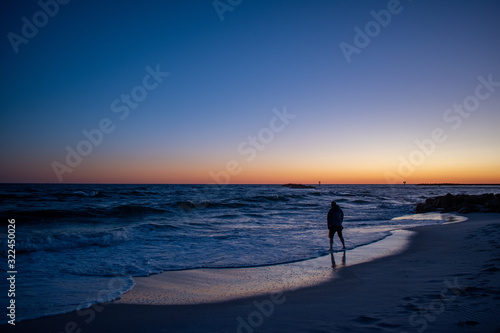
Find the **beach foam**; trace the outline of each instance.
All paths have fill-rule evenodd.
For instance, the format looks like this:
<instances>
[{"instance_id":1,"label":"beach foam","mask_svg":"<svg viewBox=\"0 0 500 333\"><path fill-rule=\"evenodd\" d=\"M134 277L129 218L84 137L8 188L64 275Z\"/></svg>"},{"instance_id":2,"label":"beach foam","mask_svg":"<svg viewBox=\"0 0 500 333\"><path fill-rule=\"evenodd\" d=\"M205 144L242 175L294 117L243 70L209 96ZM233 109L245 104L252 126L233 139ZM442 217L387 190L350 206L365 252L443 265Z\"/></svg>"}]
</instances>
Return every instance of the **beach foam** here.
<instances>
[{"instance_id":1,"label":"beach foam","mask_svg":"<svg viewBox=\"0 0 500 333\"><path fill-rule=\"evenodd\" d=\"M396 230L383 240L347 251L339 251L314 259L278 265L244 268L202 269L164 272L155 276L134 278L135 285L133 289L122 296L120 300L114 301L118 304L154 304L154 305L211 303L246 297L261 295L276 292L283 292L309 286L327 281L335 277L337 268L355 265L405 251L413 232L408 230Z\"/></svg>"}]
</instances>

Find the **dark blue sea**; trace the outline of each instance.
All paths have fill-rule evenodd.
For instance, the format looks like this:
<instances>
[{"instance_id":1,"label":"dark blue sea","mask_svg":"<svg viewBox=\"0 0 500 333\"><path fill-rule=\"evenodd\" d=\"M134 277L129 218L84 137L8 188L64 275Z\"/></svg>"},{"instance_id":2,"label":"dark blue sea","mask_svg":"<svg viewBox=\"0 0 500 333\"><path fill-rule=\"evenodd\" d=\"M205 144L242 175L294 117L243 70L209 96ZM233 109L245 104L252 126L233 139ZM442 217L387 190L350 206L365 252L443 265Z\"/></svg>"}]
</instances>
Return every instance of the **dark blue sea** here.
<instances>
[{"instance_id":1,"label":"dark blue sea","mask_svg":"<svg viewBox=\"0 0 500 333\"><path fill-rule=\"evenodd\" d=\"M325 255L328 247L326 216L332 200L336 200L345 213L344 234L348 250L384 239L394 230L416 226L443 223L443 218L438 214L413 215L415 204L429 197L450 193L482 194L500 191L499 187L486 186L344 185L329 185L308 189L293 189L275 185L125 185L3 184L0 188L0 204L3 223L0 239L2 258L7 266L7 219L16 219L16 320L33 318L85 308L92 304L116 299L133 287L134 277L151 275L165 271L204 268L220 268L271 265L315 258ZM7 282L2 278L2 306L7 306ZM340 242L336 238L334 248L340 249ZM7 318L2 318L1 324L7 322Z\"/></svg>"}]
</instances>

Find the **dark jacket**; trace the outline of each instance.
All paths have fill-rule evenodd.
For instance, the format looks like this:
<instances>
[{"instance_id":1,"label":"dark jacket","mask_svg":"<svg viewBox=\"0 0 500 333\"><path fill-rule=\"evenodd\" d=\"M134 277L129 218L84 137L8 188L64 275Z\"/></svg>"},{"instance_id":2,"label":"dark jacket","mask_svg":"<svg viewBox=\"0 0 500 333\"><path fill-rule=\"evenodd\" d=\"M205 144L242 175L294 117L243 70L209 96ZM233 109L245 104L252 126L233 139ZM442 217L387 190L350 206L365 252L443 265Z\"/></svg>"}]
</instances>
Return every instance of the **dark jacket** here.
<instances>
[{"instance_id":1,"label":"dark jacket","mask_svg":"<svg viewBox=\"0 0 500 333\"><path fill-rule=\"evenodd\" d=\"M328 227L335 226L341 226L342 224L344 215L342 210L338 205L336 206L331 208L328 213L327 217Z\"/></svg>"}]
</instances>

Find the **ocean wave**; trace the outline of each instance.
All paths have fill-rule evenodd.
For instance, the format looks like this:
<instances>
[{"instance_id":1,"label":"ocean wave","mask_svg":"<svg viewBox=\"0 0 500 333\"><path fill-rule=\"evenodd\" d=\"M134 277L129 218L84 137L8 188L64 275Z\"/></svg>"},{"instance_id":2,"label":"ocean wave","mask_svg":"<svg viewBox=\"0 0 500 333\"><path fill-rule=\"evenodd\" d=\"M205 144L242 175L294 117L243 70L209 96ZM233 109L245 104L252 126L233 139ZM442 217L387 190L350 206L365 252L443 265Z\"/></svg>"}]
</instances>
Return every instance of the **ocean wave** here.
<instances>
[{"instance_id":1,"label":"ocean wave","mask_svg":"<svg viewBox=\"0 0 500 333\"><path fill-rule=\"evenodd\" d=\"M107 247L130 240L130 234L125 228L120 228L115 230L103 232L89 233L85 234L81 233L77 234L67 232L44 237L40 235L29 237L17 243L17 247L18 253L34 252L39 251L59 251L62 249L69 249L89 247L95 246L100 247Z\"/></svg>"},{"instance_id":2,"label":"ocean wave","mask_svg":"<svg viewBox=\"0 0 500 333\"><path fill-rule=\"evenodd\" d=\"M256 218L260 218L265 217L265 214L263 213L247 213L242 215L244 215L244 216Z\"/></svg>"},{"instance_id":3,"label":"ocean wave","mask_svg":"<svg viewBox=\"0 0 500 333\"><path fill-rule=\"evenodd\" d=\"M130 275L126 276L120 276L114 275L111 277L95 277L97 276L72 278L64 280L63 288L58 284L59 280L53 279L45 282L45 286L36 290L36 292L23 294L21 290L24 307L20 307L16 313L16 321L21 321L43 317L57 315L75 311L75 309L85 309L95 304L112 301L118 299L125 293L131 290L135 284L134 280ZM0 320L0 325L6 324L7 320ZM71 289L71 293L63 292ZM67 273L64 277L68 277Z\"/></svg>"},{"instance_id":4,"label":"ocean wave","mask_svg":"<svg viewBox=\"0 0 500 333\"><path fill-rule=\"evenodd\" d=\"M377 208L382 209L396 209L401 210L401 204L386 203L382 203L377 206Z\"/></svg>"},{"instance_id":5,"label":"ocean wave","mask_svg":"<svg viewBox=\"0 0 500 333\"><path fill-rule=\"evenodd\" d=\"M7 200L17 200L24 199L22 200L31 199L35 199L39 197L31 193L0 193L0 201Z\"/></svg>"},{"instance_id":6,"label":"ocean wave","mask_svg":"<svg viewBox=\"0 0 500 333\"><path fill-rule=\"evenodd\" d=\"M290 197L291 198L295 197L292 195L260 195L247 198L245 198L241 199L250 202L263 202L272 201L276 202L281 201L290 201Z\"/></svg>"},{"instance_id":7,"label":"ocean wave","mask_svg":"<svg viewBox=\"0 0 500 333\"><path fill-rule=\"evenodd\" d=\"M90 210L77 210L55 209L44 209L40 210L31 210L15 211L11 210L4 212L6 215L15 217L17 222L25 223L36 222L36 219L59 219L81 217L91 217L95 214Z\"/></svg>"},{"instance_id":8,"label":"ocean wave","mask_svg":"<svg viewBox=\"0 0 500 333\"><path fill-rule=\"evenodd\" d=\"M335 202L340 203L354 204L361 205L373 204L374 202L372 201L360 199L356 199L354 200L345 198L341 198L339 199L335 199Z\"/></svg>"},{"instance_id":9,"label":"ocean wave","mask_svg":"<svg viewBox=\"0 0 500 333\"><path fill-rule=\"evenodd\" d=\"M355 197L359 196L359 194L345 193L343 193L335 191L329 191L329 194L333 196L348 197Z\"/></svg>"},{"instance_id":10,"label":"ocean wave","mask_svg":"<svg viewBox=\"0 0 500 333\"><path fill-rule=\"evenodd\" d=\"M322 248L316 248L318 249L313 249L307 254L296 254L286 259L282 258L277 259L263 260L251 263L244 263L242 262L238 263L234 262L221 265L217 263L178 267L162 267L161 272L170 271L200 269L212 269L243 268L266 267L300 262L318 258L329 254L329 252ZM392 231L381 231L373 234L356 244L346 244L346 250L351 250L381 241L392 235ZM217 239L222 240L233 238L237 238L237 236L222 235L224 236L213 236ZM339 252L344 250L338 250Z\"/></svg>"},{"instance_id":11,"label":"ocean wave","mask_svg":"<svg viewBox=\"0 0 500 333\"><path fill-rule=\"evenodd\" d=\"M141 190L134 190L127 193L125 193L134 196L143 196L156 195L159 193L155 191Z\"/></svg>"},{"instance_id":12,"label":"ocean wave","mask_svg":"<svg viewBox=\"0 0 500 333\"><path fill-rule=\"evenodd\" d=\"M92 198L92 199L96 198L110 197L103 192L99 190L87 190L73 189L69 189L65 191L50 192L43 195L46 196L56 198L59 200L72 200L80 198Z\"/></svg>"},{"instance_id":13,"label":"ocean wave","mask_svg":"<svg viewBox=\"0 0 500 333\"><path fill-rule=\"evenodd\" d=\"M179 201L171 205L172 207L176 207L181 209L186 212L189 211L196 209L202 208L206 208L208 206L209 202L207 201L196 203L198 202L186 201Z\"/></svg>"},{"instance_id":14,"label":"ocean wave","mask_svg":"<svg viewBox=\"0 0 500 333\"><path fill-rule=\"evenodd\" d=\"M67 210L69 209L43 209L31 210L15 211L11 210L4 212L6 215L16 217L21 223L25 224L41 220L54 222L70 220L74 220L80 218L87 218L86 222L92 222L88 219L95 218L112 217L129 218L150 215L159 215L172 213L170 210L152 207L136 204L126 204L122 205L102 208L88 207L82 207L79 209Z\"/></svg>"},{"instance_id":15,"label":"ocean wave","mask_svg":"<svg viewBox=\"0 0 500 333\"><path fill-rule=\"evenodd\" d=\"M372 204L373 202L365 200L359 199L351 201L350 200L351 203L358 204L366 205L367 204Z\"/></svg>"},{"instance_id":16,"label":"ocean wave","mask_svg":"<svg viewBox=\"0 0 500 333\"><path fill-rule=\"evenodd\" d=\"M75 275L75 276L92 277L143 277L162 272L162 270L154 269L146 259L144 262L123 262L119 264L111 265L107 264L97 265L95 263L84 265L64 267L61 271L61 273Z\"/></svg>"},{"instance_id":17,"label":"ocean wave","mask_svg":"<svg viewBox=\"0 0 500 333\"><path fill-rule=\"evenodd\" d=\"M180 227L165 223L144 223L142 224L133 226L132 229L144 232L155 231L159 231L172 230L179 229Z\"/></svg>"},{"instance_id":18,"label":"ocean wave","mask_svg":"<svg viewBox=\"0 0 500 333\"><path fill-rule=\"evenodd\" d=\"M92 191L75 191L70 194L70 195L88 197L92 197L103 196L101 192L100 194L100 191L96 190Z\"/></svg>"},{"instance_id":19,"label":"ocean wave","mask_svg":"<svg viewBox=\"0 0 500 333\"><path fill-rule=\"evenodd\" d=\"M46 193L40 191L36 191L32 191L13 193L0 193L0 201L5 200L46 200L51 197L60 200L64 200L73 198L78 197L85 198L94 198L109 197L100 190L78 190L56 191L50 191Z\"/></svg>"},{"instance_id":20,"label":"ocean wave","mask_svg":"<svg viewBox=\"0 0 500 333\"><path fill-rule=\"evenodd\" d=\"M224 214L220 215L214 217L216 218L221 219L235 219L240 217L242 215L236 214Z\"/></svg>"},{"instance_id":21,"label":"ocean wave","mask_svg":"<svg viewBox=\"0 0 500 333\"><path fill-rule=\"evenodd\" d=\"M116 206L108 209L103 210L102 213L115 216L124 217L134 217L143 215L158 214L163 214L169 212L168 210L157 208L136 204L123 204L125 205Z\"/></svg>"},{"instance_id":22,"label":"ocean wave","mask_svg":"<svg viewBox=\"0 0 500 333\"><path fill-rule=\"evenodd\" d=\"M241 208L246 207L249 205L239 202L220 202L204 201L200 202L190 201L178 201L170 206L175 207L182 209L184 211L190 211L195 209L212 208Z\"/></svg>"}]
</instances>

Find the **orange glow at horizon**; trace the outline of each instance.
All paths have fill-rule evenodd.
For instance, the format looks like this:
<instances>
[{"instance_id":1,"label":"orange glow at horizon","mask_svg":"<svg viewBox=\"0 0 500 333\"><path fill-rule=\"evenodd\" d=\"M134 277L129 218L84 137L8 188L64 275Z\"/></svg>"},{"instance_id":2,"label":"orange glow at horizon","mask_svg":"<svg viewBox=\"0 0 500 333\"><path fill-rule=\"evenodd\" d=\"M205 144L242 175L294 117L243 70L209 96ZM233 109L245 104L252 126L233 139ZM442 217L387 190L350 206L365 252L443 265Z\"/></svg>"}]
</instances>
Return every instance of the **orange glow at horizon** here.
<instances>
[{"instance_id":1,"label":"orange glow at horizon","mask_svg":"<svg viewBox=\"0 0 500 333\"><path fill-rule=\"evenodd\" d=\"M409 184L422 183L500 183L500 166L488 166L472 165L453 167L447 165L430 163L421 167L416 167L413 173L402 178L398 173L397 165L390 168L386 165L368 162L361 165L357 163L356 167L331 163L329 167L321 166L326 164L294 163L278 163L274 164L262 163L240 163L236 166L228 164L178 163L154 163L142 161L133 163L120 163L120 167L116 168L116 161L106 163L88 163L77 168L70 174L66 174L65 183L125 183L148 184L279 184L290 183L317 184L319 180L323 184L389 184L384 175L388 171L399 177L397 183L405 181Z\"/></svg>"}]
</instances>

